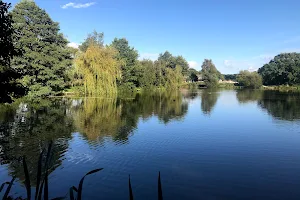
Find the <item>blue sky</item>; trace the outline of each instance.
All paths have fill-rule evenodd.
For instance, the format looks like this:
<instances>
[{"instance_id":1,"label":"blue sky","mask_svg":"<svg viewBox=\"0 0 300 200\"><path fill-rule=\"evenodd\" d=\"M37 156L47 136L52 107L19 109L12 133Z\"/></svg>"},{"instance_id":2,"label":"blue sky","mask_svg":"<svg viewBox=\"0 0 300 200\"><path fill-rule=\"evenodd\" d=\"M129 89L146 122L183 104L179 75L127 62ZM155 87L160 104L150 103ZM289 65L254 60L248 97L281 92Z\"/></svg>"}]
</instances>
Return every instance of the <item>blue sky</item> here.
<instances>
[{"instance_id":1,"label":"blue sky","mask_svg":"<svg viewBox=\"0 0 300 200\"><path fill-rule=\"evenodd\" d=\"M254 70L260 67L278 53L285 52L300 52L300 0L294 0L175 0L50 0L36 0L37 4L48 12L52 19L60 23L61 30L70 42L78 44L82 42L88 33L93 31L104 32L106 45L116 37L124 37L128 39L130 44L138 50L141 58L148 58L155 59L158 54L167 50L174 55L183 55L189 62L192 67L200 70L202 62L206 58L212 59L218 69L223 73L236 73L240 70L245 69ZM19 1L11 0L13 5Z\"/></svg>"}]
</instances>

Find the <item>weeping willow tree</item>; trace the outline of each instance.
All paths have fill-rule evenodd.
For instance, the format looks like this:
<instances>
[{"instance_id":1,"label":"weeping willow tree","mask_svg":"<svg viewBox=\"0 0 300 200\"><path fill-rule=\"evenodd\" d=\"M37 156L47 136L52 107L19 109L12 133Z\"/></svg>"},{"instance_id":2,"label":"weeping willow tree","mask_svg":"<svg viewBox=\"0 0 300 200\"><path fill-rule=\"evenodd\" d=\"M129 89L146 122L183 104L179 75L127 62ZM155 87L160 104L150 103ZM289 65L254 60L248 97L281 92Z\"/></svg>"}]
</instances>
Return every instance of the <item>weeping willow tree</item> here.
<instances>
[{"instance_id":1,"label":"weeping willow tree","mask_svg":"<svg viewBox=\"0 0 300 200\"><path fill-rule=\"evenodd\" d=\"M166 67L165 77L166 81L166 85L164 86L171 88L179 88L182 83L184 80L184 78L182 74L182 68L180 66L176 66L175 69L167 68Z\"/></svg>"},{"instance_id":2,"label":"weeping willow tree","mask_svg":"<svg viewBox=\"0 0 300 200\"><path fill-rule=\"evenodd\" d=\"M98 45L90 45L86 51L86 52L82 53L76 58L75 63L78 70L83 77L84 84L85 90L86 95L95 96L108 97L116 95L117 91L117 86L116 81L120 74L119 65L117 60L115 59L117 52L113 49L109 47L101 47Z\"/></svg>"}]
</instances>

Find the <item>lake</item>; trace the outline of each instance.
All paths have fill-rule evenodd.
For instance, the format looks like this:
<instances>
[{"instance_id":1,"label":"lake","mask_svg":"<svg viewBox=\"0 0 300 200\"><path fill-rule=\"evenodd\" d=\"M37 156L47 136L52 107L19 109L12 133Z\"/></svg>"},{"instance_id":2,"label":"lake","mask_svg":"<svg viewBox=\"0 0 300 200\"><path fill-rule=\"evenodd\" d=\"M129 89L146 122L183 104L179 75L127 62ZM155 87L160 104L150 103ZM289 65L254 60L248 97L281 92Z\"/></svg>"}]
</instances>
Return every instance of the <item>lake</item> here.
<instances>
[{"instance_id":1,"label":"lake","mask_svg":"<svg viewBox=\"0 0 300 200\"><path fill-rule=\"evenodd\" d=\"M253 90L202 90L190 91L185 90L154 93L137 94L131 98L108 99L94 98L57 98L36 103L16 102L9 106L0 104L0 183L11 180L12 175L18 178L10 193L15 197L26 196L26 190L23 186L24 176L21 157L26 154L32 185L36 184L37 161L40 153L50 140L54 141L53 159L50 164L52 171L49 178L50 198L67 195L70 187L78 185L80 180L88 171L98 168L105 168L101 171L85 178L83 195L84 199L128 199L128 179L129 173L135 199L157 199L157 177L160 170L164 199L231 199L300 199L300 94Z\"/></svg>"}]
</instances>

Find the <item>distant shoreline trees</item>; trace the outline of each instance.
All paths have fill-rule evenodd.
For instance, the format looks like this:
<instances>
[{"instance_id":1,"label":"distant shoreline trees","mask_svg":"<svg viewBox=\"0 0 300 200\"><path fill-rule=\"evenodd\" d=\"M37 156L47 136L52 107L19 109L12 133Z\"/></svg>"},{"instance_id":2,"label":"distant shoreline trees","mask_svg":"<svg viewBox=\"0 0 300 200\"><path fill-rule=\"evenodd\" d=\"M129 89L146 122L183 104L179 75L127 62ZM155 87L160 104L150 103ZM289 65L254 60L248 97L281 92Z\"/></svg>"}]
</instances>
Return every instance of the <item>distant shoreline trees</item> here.
<instances>
[{"instance_id":1,"label":"distant shoreline trees","mask_svg":"<svg viewBox=\"0 0 300 200\"><path fill-rule=\"evenodd\" d=\"M258 70L258 74L244 71L237 75L222 75L210 59L204 59L201 72L190 67L186 59L182 55L174 56L168 51L161 53L155 61L149 60L140 60L138 52L134 47L130 46L127 38L115 38L110 45L104 45L104 33L95 31L87 36L77 50L67 46L68 42L60 31L59 23L53 21L45 10L38 7L34 1L22 1L16 4L12 12L7 12L11 5L1 2L1 15L0 68L1 87L0 102L11 102L13 98L21 96L28 90L28 97L36 98L59 94L71 88L75 88L88 95L106 96L116 94L118 90L123 91L133 91L137 88L179 88L186 82L193 82L204 81L206 86L211 88L218 87L220 80L235 78L245 87L258 88L261 83L261 78L264 85L293 85L300 84L300 53L288 53L278 54L275 58Z\"/></svg>"},{"instance_id":2,"label":"distant shoreline trees","mask_svg":"<svg viewBox=\"0 0 300 200\"><path fill-rule=\"evenodd\" d=\"M240 71L240 72L237 76L237 80L241 86L244 86L246 88L257 89L261 87L262 85L262 77L256 72L250 72L246 70L242 70L244 71Z\"/></svg>"},{"instance_id":3,"label":"distant shoreline trees","mask_svg":"<svg viewBox=\"0 0 300 200\"><path fill-rule=\"evenodd\" d=\"M222 74L218 71L212 61L213 60L207 59L205 59L201 67L202 68L201 73L202 73L202 77L207 87L212 88L217 87L218 85L219 80L224 80L224 78Z\"/></svg>"},{"instance_id":4,"label":"distant shoreline trees","mask_svg":"<svg viewBox=\"0 0 300 200\"><path fill-rule=\"evenodd\" d=\"M283 53L276 56L267 64L266 64L258 70L258 73L262 76L264 85L293 85L300 84L300 53Z\"/></svg>"}]
</instances>

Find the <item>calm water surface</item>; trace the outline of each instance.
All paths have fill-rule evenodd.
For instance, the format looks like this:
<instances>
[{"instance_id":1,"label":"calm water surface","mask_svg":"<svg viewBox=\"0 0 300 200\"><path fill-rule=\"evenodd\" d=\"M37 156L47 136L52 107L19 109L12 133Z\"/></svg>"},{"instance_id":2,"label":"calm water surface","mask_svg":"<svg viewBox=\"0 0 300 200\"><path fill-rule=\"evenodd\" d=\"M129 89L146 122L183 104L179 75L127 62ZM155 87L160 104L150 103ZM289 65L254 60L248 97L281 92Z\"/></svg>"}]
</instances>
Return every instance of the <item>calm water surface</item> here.
<instances>
[{"instance_id":1,"label":"calm water surface","mask_svg":"<svg viewBox=\"0 0 300 200\"><path fill-rule=\"evenodd\" d=\"M135 199L157 199L157 174L161 172L164 199L295 199L300 199L300 94L282 93L272 91L234 90L213 91L201 90L192 92L189 91L139 94L129 99L102 99L98 98L76 99L59 99L45 100L37 104L17 102L10 106L0 105L0 183L10 180L12 176L16 176L18 181L13 187L12 193L14 197L25 196L25 189L22 185L24 178L20 157L26 155L33 185L35 184L38 155L50 139L54 141L54 158L51 164L53 171L50 176L50 197L65 196L72 185L77 185L84 174L93 169L103 167L104 170L85 179L83 196L87 199L128 199L128 177L130 173Z\"/></svg>"}]
</instances>

